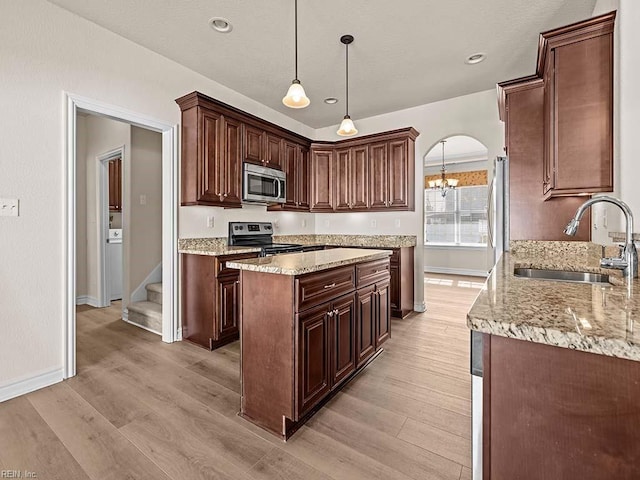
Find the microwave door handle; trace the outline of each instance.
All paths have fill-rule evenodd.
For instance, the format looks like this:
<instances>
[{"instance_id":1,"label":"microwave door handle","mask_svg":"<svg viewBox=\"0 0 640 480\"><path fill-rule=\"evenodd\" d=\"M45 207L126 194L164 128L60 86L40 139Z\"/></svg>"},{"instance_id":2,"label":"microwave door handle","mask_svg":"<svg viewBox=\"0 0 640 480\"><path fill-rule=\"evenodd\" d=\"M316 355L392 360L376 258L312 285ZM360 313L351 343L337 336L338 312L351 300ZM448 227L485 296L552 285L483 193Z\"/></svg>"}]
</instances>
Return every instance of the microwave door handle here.
<instances>
[{"instance_id":1,"label":"microwave door handle","mask_svg":"<svg viewBox=\"0 0 640 480\"><path fill-rule=\"evenodd\" d=\"M276 181L277 191L276 197L278 200L281 196L281 183L280 179L274 179L275 183Z\"/></svg>"}]
</instances>

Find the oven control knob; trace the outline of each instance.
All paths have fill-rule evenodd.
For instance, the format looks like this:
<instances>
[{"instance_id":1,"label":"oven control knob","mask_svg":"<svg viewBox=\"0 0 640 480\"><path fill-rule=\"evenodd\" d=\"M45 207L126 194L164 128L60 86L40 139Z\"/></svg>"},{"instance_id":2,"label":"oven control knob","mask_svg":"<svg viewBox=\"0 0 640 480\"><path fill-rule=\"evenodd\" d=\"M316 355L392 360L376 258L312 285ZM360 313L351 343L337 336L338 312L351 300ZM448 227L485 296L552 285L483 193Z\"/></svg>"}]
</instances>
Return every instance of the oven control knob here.
<instances>
[{"instance_id":1,"label":"oven control knob","mask_svg":"<svg viewBox=\"0 0 640 480\"><path fill-rule=\"evenodd\" d=\"M268 230L271 230L272 228L272 226L270 225L268 225L264 227Z\"/></svg>"}]
</instances>

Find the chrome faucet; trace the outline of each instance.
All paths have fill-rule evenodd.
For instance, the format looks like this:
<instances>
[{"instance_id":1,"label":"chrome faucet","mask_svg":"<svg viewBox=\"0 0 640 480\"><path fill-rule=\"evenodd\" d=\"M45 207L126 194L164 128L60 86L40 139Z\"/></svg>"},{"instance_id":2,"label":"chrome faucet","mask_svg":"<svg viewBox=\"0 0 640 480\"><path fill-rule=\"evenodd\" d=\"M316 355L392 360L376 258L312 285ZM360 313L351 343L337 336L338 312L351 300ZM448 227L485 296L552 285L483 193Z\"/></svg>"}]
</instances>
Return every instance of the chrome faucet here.
<instances>
[{"instance_id":1,"label":"chrome faucet","mask_svg":"<svg viewBox=\"0 0 640 480\"><path fill-rule=\"evenodd\" d=\"M587 209L592 205L599 202L604 202L611 203L618 206L624 213L626 221L626 235L625 244L621 252L621 256L617 258L615 257L602 258L600 261L600 267L624 270L623 273L629 277L638 277L638 257L636 248L633 242L633 215L628 205L622 201L614 197L606 196L598 196L588 200L578 208L574 217L570 221L564 229L564 233L574 237L578 229L580 220Z\"/></svg>"}]
</instances>

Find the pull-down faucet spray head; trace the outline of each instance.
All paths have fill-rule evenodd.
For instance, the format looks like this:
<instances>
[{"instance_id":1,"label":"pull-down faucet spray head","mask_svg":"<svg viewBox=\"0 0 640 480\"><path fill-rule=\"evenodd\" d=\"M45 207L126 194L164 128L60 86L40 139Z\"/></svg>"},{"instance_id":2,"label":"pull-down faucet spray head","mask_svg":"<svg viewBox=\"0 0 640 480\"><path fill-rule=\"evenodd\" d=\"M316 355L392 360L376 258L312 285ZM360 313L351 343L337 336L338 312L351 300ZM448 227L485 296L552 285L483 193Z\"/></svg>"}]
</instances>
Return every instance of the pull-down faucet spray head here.
<instances>
[{"instance_id":1,"label":"pull-down faucet spray head","mask_svg":"<svg viewBox=\"0 0 640 480\"><path fill-rule=\"evenodd\" d=\"M571 236L575 236L579 227L580 221L575 218L572 218L565 228L564 231L565 234Z\"/></svg>"}]
</instances>

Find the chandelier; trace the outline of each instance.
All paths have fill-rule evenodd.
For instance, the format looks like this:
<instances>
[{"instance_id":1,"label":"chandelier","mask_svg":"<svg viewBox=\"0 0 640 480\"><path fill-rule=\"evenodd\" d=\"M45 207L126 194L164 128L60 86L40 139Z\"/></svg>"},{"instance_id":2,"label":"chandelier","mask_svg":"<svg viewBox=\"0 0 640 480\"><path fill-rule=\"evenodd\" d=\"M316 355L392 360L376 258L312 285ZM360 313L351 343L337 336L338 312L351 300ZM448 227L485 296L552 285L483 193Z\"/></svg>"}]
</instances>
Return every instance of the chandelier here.
<instances>
[{"instance_id":1,"label":"chandelier","mask_svg":"<svg viewBox=\"0 0 640 480\"><path fill-rule=\"evenodd\" d=\"M442 148L442 156L441 179L431 180L428 182L430 190L440 190L442 197L446 196L448 190L456 188L458 184L458 179L451 178L447 178L446 175L445 163L444 148L446 140L441 140Z\"/></svg>"}]
</instances>

